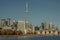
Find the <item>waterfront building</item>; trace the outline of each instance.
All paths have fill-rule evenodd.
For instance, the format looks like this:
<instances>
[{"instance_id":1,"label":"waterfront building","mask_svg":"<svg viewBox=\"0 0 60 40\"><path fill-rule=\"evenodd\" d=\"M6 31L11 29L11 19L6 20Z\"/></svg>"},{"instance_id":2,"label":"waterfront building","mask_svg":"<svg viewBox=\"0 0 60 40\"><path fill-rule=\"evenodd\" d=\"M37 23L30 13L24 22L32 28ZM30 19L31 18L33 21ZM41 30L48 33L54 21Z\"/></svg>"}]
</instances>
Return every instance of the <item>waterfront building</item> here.
<instances>
[{"instance_id":1,"label":"waterfront building","mask_svg":"<svg viewBox=\"0 0 60 40\"><path fill-rule=\"evenodd\" d=\"M46 30L46 35L49 35L49 30Z\"/></svg>"},{"instance_id":2,"label":"waterfront building","mask_svg":"<svg viewBox=\"0 0 60 40\"><path fill-rule=\"evenodd\" d=\"M3 27L3 30L12 30L12 27L10 26L7 26Z\"/></svg>"},{"instance_id":3,"label":"waterfront building","mask_svg":"<svg viewBox=\"0 0 60 40\"><path fill-rule=\"evenodd\" d=\"M2 24L0 19L0 29L2 29Z\"/></svg>"},{"instance_id":4,"label":"waterfront building","mask_svg":"<svg viewBox=\"0 0 60 40\"><path fill-rule=\"evenodd\" d=\"M54 35L58 35L58 30L55 30Z\"/></svg>"},{"instance_id":5,"label":"waterfront building","mask_svg":"<svg viewBox=\"0 0 60 40\"><path fill-rule=\"evenodd\" d=\"M42 22L41 25L41 29L44 29L42 30L46 29L46 23Z\"/></svg>"},{"instance_id":6,"label":"waterfront building","mask_svg":"<svg viewBox=\"0 0 60 40\"><path fill-rule=\"evenodd\" d=\"M45 35L45 30L42 30L42 35Z\"/></svg>"},{"instance_id":7,"label":"waterfront building","mask_svg":"<svg viewBox=\"0 0 60 40\"><path fill-rule=\"evenodd\" d=\"M50 30L53 29L53 25L54 26L52 22L50 22L49 27Z\"/></svg>"},{"instance_id":8,"label":"waterfront building","mask_svg":"<svg viewBox=\"0 0 60 40\"><path fill-rule=\"evenodd\" d=\"M19 22L18 20L18 25L17 29L22 31L22 32L26 31L24 30L25 24L25 22L21 20Z\"/></svg>"},{"instance_id":9,"label":"waterfront building","mask_svg":"<svg viewBox=\"0 0 60 40\"><path fill-rule=\"evenodd\" d=\"M28 22L28 27L23 26L25 27L24 28L25 34L34 32L32 31L33 29L33 25L29 23ZM34 30L35 30L35 29L34 28Z\"/></svg>"},{"instance_id":10,"label":"waterfront building","mask_svg":"<svg viewBox=\"0 0 60 40\"><path fill-rule=\"evenodd\" d=\"M2 27L7 26L5 24L6 20L7 19L1 19L1 25Z\"/></svg>"},{"instance_id":11,"label":"waterfront building","mask_svg":"<svg viewBox=\"0 0 60 40\"><path fill-rule=\"evenodd\" d=\"M13 22L13 27L11 27L15 30L17 30L17 27L18 23L15 19Z\"/></svg>"},{"instance_id":12,"label":"waterfront building","mask_svg":"<svg viewBox=\"0 0 60 40\"><path fill-rule=\"evenodd\" d=\"M38 31L40 28L37 26L35 26L35 31Z\"/></svg>"},{"instance_id":13,"label":"waterfront building","mask_svg":"<svg viewBox=\"0 0 60 40\"><path fill-rule=\"evenodd\" d=\"M40 31L36 31L36 34L40 35Z\"/></svg>"},{"instance_id":14,"label":"waterfront building","mask_svg":"<svg viewBox=\"0 0 60 40\"><path fill-rule=\"evenodd\" d=\"M29 23L28 26L28 32L32 33L34 30L32 29L34 29L33 25ZM32 30L33 30L33 31L32 32Z\"/></svg>"},{"instance_id":15,"label":"waterfront building","mask_svg":"<svg viewBox=\"0 0 60 40\"><path fill-rule=\"evenodd\" d=\"M1 19L0 22L0 27L2 28L6 26L10 26L10 18L6 18L8 19Z\"/></svg>"},{"instance_id":16,"label":"waterfront building","mask_svg":"<svg viewBox=\"0 0 60 40\"><path fill-rule=\"evenodd\" d=\"M32 30L33 34L35 31L35 27L33 25L33 32Z\"/></svg>"},{"instance_id":17,"label":"waterfront building","mask_svg":"<svg viewBox=\"0 0 60 40\"><path fill-rule=\"evenodd\" d=\"M10 26L10 18L7 18L6 21L6 25L9 26Z\"/></svg>"}]
</instances>

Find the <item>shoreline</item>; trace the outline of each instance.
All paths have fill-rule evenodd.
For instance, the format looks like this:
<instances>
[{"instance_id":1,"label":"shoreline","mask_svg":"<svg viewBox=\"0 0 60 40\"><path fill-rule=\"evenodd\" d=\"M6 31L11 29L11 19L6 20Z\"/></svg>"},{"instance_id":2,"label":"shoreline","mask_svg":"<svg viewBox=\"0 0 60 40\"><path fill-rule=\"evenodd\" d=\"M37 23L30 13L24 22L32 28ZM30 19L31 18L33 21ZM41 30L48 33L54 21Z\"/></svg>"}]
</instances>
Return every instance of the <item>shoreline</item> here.
<instances>
[{"instance_id":1,"label":"shoreline","mask_svg":"<svg viewBox=\"0 0 60 40\"><path fill-rule=\"evenodd\" d=\"M26 37L37 36L60 36L60 35L0 35L0 37Z\"/></svg>"}]
</instances>

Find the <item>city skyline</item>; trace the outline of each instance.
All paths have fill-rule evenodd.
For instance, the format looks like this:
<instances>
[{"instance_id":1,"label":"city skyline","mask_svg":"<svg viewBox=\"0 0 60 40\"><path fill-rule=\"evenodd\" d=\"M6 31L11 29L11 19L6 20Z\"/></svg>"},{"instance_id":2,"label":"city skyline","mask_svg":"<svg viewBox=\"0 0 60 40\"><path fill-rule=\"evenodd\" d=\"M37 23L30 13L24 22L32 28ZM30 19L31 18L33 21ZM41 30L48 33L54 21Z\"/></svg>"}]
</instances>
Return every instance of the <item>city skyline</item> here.
<instances>
[{"instance_id":1,"label":"city skyline","mask_svg":"<svg viewBox=\"0 0 60 40\"><path fill-rule=\"evenodd\" d=\"M59 29L60 27L60 17L59 19L60 15L59 12L60 14L60 4L59 6L60 2L59 0L28 0L28 5L29 15L29 19L28 17L29 21L30 22L34 25L39 25L40 27L41 22L47 22L47 24L52 21L54 25L56 25ZM21 19L25 21L26 11L26 0L0 0L0 19L9 18L11 18L13 20L21 20Z\"/></svg>"}]
</instances>

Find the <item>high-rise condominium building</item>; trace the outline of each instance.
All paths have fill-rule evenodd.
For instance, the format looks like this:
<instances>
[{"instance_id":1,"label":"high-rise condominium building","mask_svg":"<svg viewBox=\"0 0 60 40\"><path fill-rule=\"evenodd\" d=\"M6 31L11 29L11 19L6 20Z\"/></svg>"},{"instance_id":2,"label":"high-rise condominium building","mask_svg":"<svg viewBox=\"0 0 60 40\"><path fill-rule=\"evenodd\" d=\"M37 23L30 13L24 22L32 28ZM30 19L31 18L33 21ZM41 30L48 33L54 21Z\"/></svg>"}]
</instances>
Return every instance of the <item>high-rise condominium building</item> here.
<instances>
[{"instance_id":1,"label":"high-rise condominium building","mask_svg":"<svg viewBox=\"0 0 60 40\"><path fill-rule=\"evenodd\" d=\"M23 32L24 32L25 24L25 22L23 21L18 21L18 25L17 29Z\"/></svg>"}]
</instances>

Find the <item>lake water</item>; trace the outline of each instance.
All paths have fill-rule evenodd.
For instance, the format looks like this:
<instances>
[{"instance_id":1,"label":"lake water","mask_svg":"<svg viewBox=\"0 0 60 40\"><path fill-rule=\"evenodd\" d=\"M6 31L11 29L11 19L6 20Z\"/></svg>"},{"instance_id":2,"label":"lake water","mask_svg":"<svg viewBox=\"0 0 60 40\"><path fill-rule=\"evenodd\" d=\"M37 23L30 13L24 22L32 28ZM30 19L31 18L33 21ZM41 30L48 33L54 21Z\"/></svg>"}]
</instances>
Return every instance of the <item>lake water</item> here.
<instances>
[{"instance_id":1,"label":"lake water","mask_svg":"<svg viewBox=\"0 0 60 40\"><path fill-rule=\"evenodd\" d=\"M36 36L24 37L26 36L22 37L12 36L8 37L0 37L0 40L60 40L60 36Z\"/></svg>"}]
</instances>

